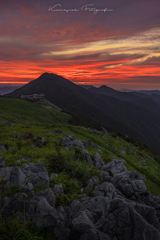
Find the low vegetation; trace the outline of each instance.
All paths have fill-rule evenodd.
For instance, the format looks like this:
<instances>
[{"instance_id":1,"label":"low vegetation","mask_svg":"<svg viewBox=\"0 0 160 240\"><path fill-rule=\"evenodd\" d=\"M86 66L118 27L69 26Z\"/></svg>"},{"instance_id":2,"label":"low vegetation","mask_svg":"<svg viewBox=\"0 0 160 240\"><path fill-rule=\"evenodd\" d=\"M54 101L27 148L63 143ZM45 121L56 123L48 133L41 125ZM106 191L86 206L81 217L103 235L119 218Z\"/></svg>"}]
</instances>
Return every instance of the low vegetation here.
<instances>
[{"instance_id":1,"label":"low vegetation","mask_svg":"<svg viewBox=\"0 0 160 240\"><path fill-rule=\"evenodd\" d=\"M102 177L100 171L91 164L86 163L83 156L78 148L71 149L68 151L64 150L59 143L65 136L62 134L51 133L57 129L63 130L64 133L73 134L79 139L83 141L91 139L92 143L97 144L101 150L100 154L104 162L108 163L113 155L117 159L122 158L126 161L125 165L128 170L135 171L145 175L147 189L156 195L160 195L160 156L155 154L145 146L121 134L113 133L107 133L103 130L99 131L92 129L92 122L90 126L85 126L85 121L83 121L84 126L76 126L71 124L72 116L67 113L52 109L46 107L46 103L44 106L36 103L32 103L21 100L2 97L0 99L0 144L5 145L7 149L6 151L0 151L0 155L4 158L7 166L17 166L22 167L22 164L30 162L34 163L43 162L49 173L59 173L50 182L50 187L53 188L54 184L63 183L64 194L60 195L56 194L56 206L62 205L63 206L70 204L74 199L78 199L82 189L86 184L88 179L96 175L101 181ZM21 220L13 216L0 224L0 239L24 239L47 240L54 239L53 236L47 234L44 229L38 229L28 223L24 224ZM89 148L87 150L92 158L97 149ZM9 126L3 122L11 121L15 126ZM40 142L42 137L46 140L45 145ZM125 150L125 155L120 151ZM17 139L16 135L22 136ZM37 192L36 188L35 193Z\"/></svg>"}]
</instances>

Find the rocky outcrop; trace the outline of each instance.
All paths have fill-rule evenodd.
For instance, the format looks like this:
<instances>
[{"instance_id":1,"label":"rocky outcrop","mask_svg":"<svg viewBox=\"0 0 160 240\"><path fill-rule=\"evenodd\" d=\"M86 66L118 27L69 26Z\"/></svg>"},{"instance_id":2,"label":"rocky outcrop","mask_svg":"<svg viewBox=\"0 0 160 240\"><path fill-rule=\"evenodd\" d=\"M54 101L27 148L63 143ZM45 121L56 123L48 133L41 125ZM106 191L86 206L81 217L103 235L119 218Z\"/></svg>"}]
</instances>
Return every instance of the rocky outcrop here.
<instances>
[{"instance_id":1,"label":"rocky outcrop","mask_svg":"<svg viewBox=\"0 0 160 240\"><path fill-rule=\"evenodd\" d=\"M30 182L33 184L34 188L40 187L42 183L45 187L49 187L49 178L47 169L45 167L44 163L30 163L28 164L24 164L23 163L22 168L23 166L22 171Z\"/></svg>"},{"instance_id":2,"label":"rocky outcrop","mask_svg":"<svg viewBox=\"0 0 160 240\"><path fill-rule=\"evenodd\" d=\"M18 167L6 167L4 159L0 156L0 178L5 177L5 182L7 187L14 185L20 186L22 191L16 198L11 200L4 212L5 216L9 216L13 210L19 211L23 214L25 201L25 207L26 219L30 219L39 227L43 226L47 229L52 229L58 240L142 240L160 240L160 196L155 196L150 193L146 194L145 178L136 172L127 170L122 159L118 160L113 157L111 162L105 164L98 153L94 153L93 164L99 169L103 176L103 182L100 182L98 177L94 176L88 180L87 184L84 190L86 193L92 191L92 197L84 195L79 196L81 200L75 200L68 206L55 208L56 194L63 194L63 187L61 183L54 185L53 189L49 188L49 178L47 170L43 163L35 163L23 164L22 170ZM40 187L40 181L47 188L34 195L33 188ZM91 159L89 154L84 148L81 152L85 157L86 162L91 163ZM66 137L64 143L68 142L73 146L72 141ZM50 180L57 175L52 173ZM8 201L6 196L4 202Z\"/></svg>"},{"instance_id":3,"label":"rocky outcrop","mask_svg":"<svg viewBox=\"0 0 160 240\"><path fill-rule=\"evenodd\" d=\"M93 159L94 163L95 166L99 169L100 169L105 165L103 161L102 160L101 156L96 152L95 151Z\"/></svg>"}]
</instances>

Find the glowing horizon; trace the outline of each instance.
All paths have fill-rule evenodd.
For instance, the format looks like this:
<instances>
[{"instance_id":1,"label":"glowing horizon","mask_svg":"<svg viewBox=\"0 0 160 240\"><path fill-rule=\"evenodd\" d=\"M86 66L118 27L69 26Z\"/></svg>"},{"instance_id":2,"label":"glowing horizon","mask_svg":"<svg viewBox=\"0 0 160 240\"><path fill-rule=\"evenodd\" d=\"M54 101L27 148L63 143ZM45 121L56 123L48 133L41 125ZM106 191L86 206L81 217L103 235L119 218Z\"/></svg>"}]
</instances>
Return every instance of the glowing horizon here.
<instances>
[{"instance_id":1,"label":"glowing horizon","mask_svg":"<svg viewBox=\"0 0 160 240\"><path fill-rule=\"evenodd\" d=\"M0 38L0 87L5 84L20 85L25 84L39 77L42 73L47 72L58 74L77 84L85 83L97 86L104 85L119 89L123 88L140 89L151 89L153 88L160 89L160 29L159 24L160 20L159 11L160 3L154 0L150 4L150 0L143 1L127 4L122 0L123 7L120 7L118 0L113 3L111 0L108 1L108 6L113 7L113 12L104 13L100 12L96 14L89 12L74 12L70 13L58 12L50 12L47 10L51 3L49 0L45 1L23 1L23 3L19 0L14 1L8 0L8 4L0 3L0 10L1 16L0 29L1 33ZM68 5L62 0L62 4L67 8L83 5L88 2L83 0L76 3L72 0L68 1ZM105 0L100 0L98 3L94 0L93 2L97 7L101 7L105 5ZM18 14L15 16L14 11ZM152 11L150 10L152 5Z\"/></svg>"}]
</instances>

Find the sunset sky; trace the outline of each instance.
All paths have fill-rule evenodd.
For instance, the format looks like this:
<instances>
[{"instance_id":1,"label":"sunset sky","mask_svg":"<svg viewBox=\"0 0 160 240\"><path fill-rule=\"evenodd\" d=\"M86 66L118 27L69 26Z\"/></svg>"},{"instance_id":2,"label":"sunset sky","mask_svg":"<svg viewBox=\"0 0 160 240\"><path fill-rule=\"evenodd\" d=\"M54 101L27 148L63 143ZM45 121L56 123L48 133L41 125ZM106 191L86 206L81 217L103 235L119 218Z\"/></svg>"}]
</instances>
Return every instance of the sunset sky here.
<instances>
[{"instance_id":1,"label":"sunset sky","mask_svg":"<svg viewBox=\"0 0 160 240\"><path fill-rule=\"evenodd\" d=\"M21 85L39 77L42 73L47 72L58 74L68 79L77 84L92 84L96 86L105 85L118 89L160 89L160 0L64 0L4 0L0 2L0 87L8 85ZM91 7L97 9L96 13Z\"/></svg>"}]
</instances>

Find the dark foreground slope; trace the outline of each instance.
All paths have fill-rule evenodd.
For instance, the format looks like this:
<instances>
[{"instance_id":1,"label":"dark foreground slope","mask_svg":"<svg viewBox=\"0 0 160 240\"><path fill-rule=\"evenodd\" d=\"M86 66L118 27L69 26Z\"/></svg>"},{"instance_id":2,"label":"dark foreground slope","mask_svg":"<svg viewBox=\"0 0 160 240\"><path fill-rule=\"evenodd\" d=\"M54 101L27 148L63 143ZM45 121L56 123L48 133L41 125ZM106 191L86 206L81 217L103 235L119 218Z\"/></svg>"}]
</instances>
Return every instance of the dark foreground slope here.
<instances>
[{"instance_id":1,"label":"dark foreground slope","mask_svg":"<svg viewBox=\"0 0 160 240\"><path fill-rule=\"evenodd\" d=\"M138 106L131 102L120 101L120 100L113 97L106 96L102 95L98 95L83 88L78 86L58 75L45 73L40 76L39 78L20 88L16 90L12 93L8 95L12 97L19 98L23 94L44 93L46 99L60 107L60 108L80 114L89 118L112 130L126 134L131 137L146 144L156 151L159 151L160 139L160 118L155 114L147 110L140 106Z\"/></svg>"}]
</instances>

